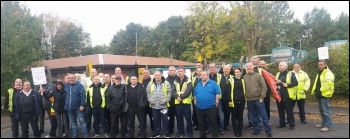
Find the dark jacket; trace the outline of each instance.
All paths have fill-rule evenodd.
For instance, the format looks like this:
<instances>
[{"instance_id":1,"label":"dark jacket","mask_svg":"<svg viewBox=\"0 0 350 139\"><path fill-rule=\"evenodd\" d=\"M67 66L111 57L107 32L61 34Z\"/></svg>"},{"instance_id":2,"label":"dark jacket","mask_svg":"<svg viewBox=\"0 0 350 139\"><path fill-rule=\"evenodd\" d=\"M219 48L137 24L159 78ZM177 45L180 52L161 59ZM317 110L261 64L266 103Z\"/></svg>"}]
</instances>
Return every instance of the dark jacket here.
<instances>
[{"instance_id":1,"label":"dark jacket","mask_svg":"<svg viewBox=\"0 0 350 139\"><path fill-rule=\"evenodd\" d=\"M66 92L65 107L64 105L65 110L70 111L78 111L80 107L81 106L85 107L86 103L85 100L86 97L85 90L84 86L78 81L74 82L76 83L70 84L64 84L64 89Z\"/></svg>"},{"instance_id":2,"label":"dark jacket","mask_svg":"<svg viewBox=\"0 0 350 139\"><path fill-rule=\"evenodd\" d=\"M287 88L288 88L297 86L298 84L298 82L294 73L295 72L292 72L291 81L291 83L287 85L289 86L286 88L285 86L284 88L283 83L286 83L286 79L288 72L288 70L284 70L286 71L281 72L278 78L281 82L284 82L277 85L280 87L279 92L281 96L281 97L283 100L286 99L290 99L288 91L287 92Z\"/></svg>"},{"instance_id":3,"label":"dark jacket","mask_svg":"<svg viewBox=\"0 0 350 139\"><path fill-rule=\"evenodd\" d=\"M40 115L41 109L41 105L40 107L41 103L42 103L40 98L38 92L37 92L33 90L31 90L31 94L35 95L34 96L35 114L36 117L34 118L38 118ZM20 118L21 108L21 104L23 100L24 99L20 96L23 96L20 94L23 94L23 89L22 92L21 90L19 94L18 92L15 97L16 113L16 117L14 118L18 119Z\"/></svg>"},{"instance_id":4,"label":"dark jacket","mask_svg":"<svg viewBox=\"0 0 350 139\"><path fill-rule=\"evenodd\" d=\"M34 90L39 93L39 95L39 96L42 101L41 107L45 109L47 109L51 108L51 104L50 100L45 97L41 95L41 92L39 92L40 86L41 85L36 85L35 87L34 85ZM46 84L42 85L43 89L44 89L44 93L42 94L47 94L55 88L55 84L51 83Z\"/></svg>"},{"instance_id":5,"label":"dark jacket","mask_svg":"<svg viewBox=\"0 0 350 139\"><path fill-rule=\"evenodd\" d=\"M111 112L119 114L123 113L122 109L126 102L125 100L126 86L124 84L116 85L113 84L107 91L106 98L106 105L108 109L110 109Z\"/></svg>"},{"instance_id":6,"label":"dark jacket","mask_svg":"<svg viewBox=\"0 0 350 139\"><path fill-rule=\"evenodd\" d=\"M135 86L137 90L138 94L138 104L139 106L138 105L139 108L144 107L148 104L147 97L146 89L142 84L138 82L136 86ZM132 90L131 83L127 85L127 90L125 95L129 95L127 94L129 93L131 92L128 92ZM125 101L127 101L126 99Z\"/></svg>"},{"instance_id":7,"label":"dark jacket","mask_svg":"<svg viewBox=\"0 0 350 139\"><path fill-rule=\"evenodd\" d=\"M182 99L184 99L190 96L193 90L192 83L193 82L189 82L188 84L187 82L187 87L183 94L180 94L180 97ZM183 84L184 84L189 80L187 76L185 74L182 85L180 82L181 82L179 77L176 78L174 82L178 83L180 84L180 88L182 91ZM175 91L172 92L172 95L174 99L177 99L179 96L177 93L176 86L174 85L175 86L171 88L175 88Z\"/></svg>"},{"instance_id":8,"label":"dark jacket","mask_svg":"<svg viewBox=\"0 0 350 139\"><path fill-rule=\"evenodd\" d=\"M51 98L53 95L54 99L53 106L52 106L55 111L59 111L58 110L59 103L61 99L66 99L65 98L66 96L66 92L63 88L65 87L62 87L62 90L59 90L56 88L49 92L50 93L45 93L44 95L46 98L47 99ZM64 93L64 97L62 98L61 97L61 93ZM61 105L65 105L66 104L59 104Z\"/></svg>"}]
</instances>

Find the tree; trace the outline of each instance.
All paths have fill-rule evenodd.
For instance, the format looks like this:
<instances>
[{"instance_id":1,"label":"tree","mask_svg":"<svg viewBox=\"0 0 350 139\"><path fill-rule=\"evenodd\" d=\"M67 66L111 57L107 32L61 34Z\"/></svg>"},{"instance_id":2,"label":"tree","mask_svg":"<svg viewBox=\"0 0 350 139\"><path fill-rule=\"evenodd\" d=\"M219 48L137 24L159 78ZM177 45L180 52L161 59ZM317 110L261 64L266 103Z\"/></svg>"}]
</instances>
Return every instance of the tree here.
<instances>
[{"instance_id":1,"label":"tree","mask_svg":"<svg viewBox=\"0 0 350 139\"><path fill-rule=\"evenodd\" d=\"M81 54L82 56L86 55L101 54L109 54L108 49L110 48L104 44L102 45L98 45L93 47L91 46L83 47L82 50Z\"/></svg>"},{"instance_id":2,"label":"tree","mask_svg":"<svg viewBox=\"0 0 350 139\"><path fill-rule=\"evenodd\" d=\"M26 6L22 5L21 6L19 2L5 1L1 3L1 87L2 85L1 92L6 92L5 89L12 86L12 84L16 78L30 79L30 75L28 71L31 67L40 65L40 62L44 59L44 55L41 42L42 38L43 27L40 18L35 16L31 16L29 11Z\"/></svg>"}]
</instances>

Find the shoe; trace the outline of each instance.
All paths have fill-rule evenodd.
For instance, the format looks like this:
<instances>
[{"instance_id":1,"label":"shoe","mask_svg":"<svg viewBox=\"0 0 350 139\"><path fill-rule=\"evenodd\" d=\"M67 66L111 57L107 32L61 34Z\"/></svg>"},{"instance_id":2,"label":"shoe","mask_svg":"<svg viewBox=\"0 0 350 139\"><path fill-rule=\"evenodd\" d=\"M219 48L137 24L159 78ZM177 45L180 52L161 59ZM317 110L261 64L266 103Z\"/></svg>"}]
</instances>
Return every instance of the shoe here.
<instances>
[{"instance_id":1,"label":"shoe","mask_svg":"<svg viewBox=\"0 0 350 139\"><path fill-rule=\"evenodd\" d=\"M95 138L99 137L99 134L93 134L95 135L91 137L93 138Z\"/></svg>"},{"instance_id":2,"label":"shoe","mask_svg":"<svg viewBox=\"0 0 350 139\"><path fill-rule=\"evenodd\" d=\"M159 138L160 137L159 133L158 135L154 134L150 137L153 138Z\"/></svg>"},{"instance_id":3,"label":"shoe","mask_svg":"<svg viewBox=\"0 0 350 139\"><path fill-rule=\"evenodd\" d=\"M219 133L220 135L224 135L224 131L220 130L219 129Z\"/></svg>"},{"instance_id":4,"label":"shoe","mask_svg":"<svg viewBox=\"0 0 350 139\"><path fill-rule=\"evenodd\" d=\"M302 124L306 124L308 123L304 120L305 121L301 121Z\"/></svg>"},{"instance_id":5,"label":"shoe","mask_svg":"<svg viewBox=\"0 0 350 139\"><path fill-rule=\"evenodd\" d=\"M208 130L206 133L207 135L210 134L211 134L211 130Z\"/></svg>"},{"instance_id":6,"label":"shoe","mask_svg":"<svg viewBox=\"0 0 350 139\"><path fill-rule=\"evenodd\" d=\"M196 127L192 130L198 130L200 128Z\"/></svg>"},{"instance_id":7,"label":"shoe","mask_svg":"<svg viewBox=\"0 0 350 139\"><path fill-rule=\"evenodd\" d=\"M319 128L323 128L325 127L321 125L317 125L314 127Z\"/></svg>"},{"instance_id":8,"label":"shoe","mask_svg":"<svg viewBox=\"0 0 350 139\"><path fill-rule=\"evenodd\" d=\"M269 124L271 127L273 125L270 121Z\"/></svg>"},{"instance_id":9,"label":"shoe","mask_svg":"<svg viewBox=\"0 0 350 139\"><path fill-rule=\"evenodd\" d=\"M253 132L252 135L258 135L260 133L258 132Z\"/></svg>"},{"instance_id":10,"label":"shoe","mask_svg":"<svg viewBox=\"0 0 350 139\"><path fill-rule=\"evenodd\" d=\"M108 133L105 133L105 137L108 138L110 137Z\"/></svg>"},{"instance_id":11,"label":"shoe","mask_svg":"<svg viewBox=\"0 0 350 139\"><path fill-rule=\"evenodd\" d=\"M289 127L289 130L294 130L294 126L290 126L292 127Z\"/></svg>"},{"instance_id":12,"label":"shoe","mask_svg":"<svg viewBox=\"0 0 350 139\"><path fill-rule=\"evenodd\" d=\"M170 138L170 135L168 134L163 136L165 137L163 138Z\"/></svg>"},{"instance_id":13,"label":"shoe","mask_svg":"<svg viewBox=\"0 0 350 139\"><path fill-rule=\"evenodd\" d=\"M223 129L226 131L230 131L231 130L227 127Z\"/></svg>"},{"instance_id":14,"label":"shoe","mask_svg":"<svg viewBox=\"0 0 350 139\"><path fill-rule=\"evenodd\" d=\"M276 128L283 128L287 126L285 125L280 125L276 126Z\"/></svg>"},{"instance_id":15,"label":"shoe","mask_svg":"<svg viewBox=\"0 0 350 139\"><path fill-rule=\"evenodd\" d=\"M178 134L174 137L176 138L180 138L184 137L184 135L180 134Z\"/></svg>"},{"instance_id":16,"label":"shoe","mask_svg":"<svg viewBox=\"0 0 350 139\"><path fill-rule=\"evenodd\" d=\"M47 135L46 134L45 138L53 138L53 136Z\"/></svg>"},{"instance_id":17,"label":"shoe","mask_svg":"<svg viewBox=\"0 0 350 139\"><path fill-rule=\"evenodd\" d=\"M326 127L323 127L321 130L321 132L328 132L330 129Z\"/></svg>"},{"instance_id":18,"label":"shoe","mask_svg":"<svg viewBox=\"0 0 350 139\"><path fill-rule=\"evenodd\" d=\"M272 133L267 133L267 137L271 138L272 137Z\"/></svg>"},{"instance_id":19,"label":"shoe","mask_svg":"<svg viewBox=\"0 0 350 139\"><path fill-rule=\"evenodd\" d=\"M247 125L245 128L245 130L252 129L253 127L253 125Z\"/></svg>"},{"instance_id":20,"label":"shoe","mask_svg":"<svg viewBox=\"0 0 350 139\"><path fill-rule=\"evenodd\" d=\"M239 133L234 133L236 137L239 137Z\"/></svg>"}]
</instances>

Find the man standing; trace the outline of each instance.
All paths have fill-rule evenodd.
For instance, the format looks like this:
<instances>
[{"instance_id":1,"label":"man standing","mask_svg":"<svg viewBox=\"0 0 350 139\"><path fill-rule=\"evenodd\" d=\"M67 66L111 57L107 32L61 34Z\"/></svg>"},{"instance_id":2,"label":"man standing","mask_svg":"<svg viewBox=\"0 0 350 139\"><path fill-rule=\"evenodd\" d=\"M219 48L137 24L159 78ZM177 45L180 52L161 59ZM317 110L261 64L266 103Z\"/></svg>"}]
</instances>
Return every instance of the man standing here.
<instances>
[{"instance_id":1,"label":"man standing","mask_svg":"<svg viewBox=\"0 0 350 139\"><path fill-rule=\"evenodd\" d=\"M334 75L330 69L329 69L325 60L320 60L318 63L318 68L319 70L314 83L312 91L312 94L315 94L318 101L319 108L322 119L322 121L321 125L316 125L316 128L321 128L322 133L323 132L328 132L332 127L332 114L331 112L329 98L333 96L334 90L334 79L335 79Z\"/></svg>"},{"instance_id":2,"label":"man standing","mask_svg":"<svg viewBox=\"0 0 350 139\"><path fill-rule=\"evenodd\" d=\"M281 102L276 101L279 115L279 122L280 124L276 127L278 128L282 128L286 126L285 119L285 110L287 114L287 119L290 126L289 130L294 130L295 125L295 121L294 116L292 104L292 99L295 98L296 93L298 84L298 82L293 72L287 70L288 66L289 65L285 62L280 62L278 67L279 71L276 75L276 82L278 89L278 91L281 97Z\"/></svg>"},{"instance_id":3,"label":"man standing","mask_svg":"<svg viewBox=\"0 0 350 139\"><path fill-rule=\"evenodd\" d=\"M305 114L305 105L306 93L308 90L310 86L310 81L309 77L307 73L301 70L301 66L299 63L295 63L297 64L294 64L294 68L293 73L295 74L296 78L298 81L297 91L296 96L292 101L292 106L293 110L296 102L297 103L299 111L299 116L302 124L307 124Z\"/></svg>"},{"instance_id":4,"label":"man standing","mask_svg":"<svg viewBox=\"0 0 350 139\"><path fill-rule=\"evenodd\" d=\"M223 79L220 87L222 90L221 89L222 96L229 96L230 93L229 80L234 77L230 74L232 68L231 67L230 65L224 65L223 70ZM230 118L230 113L231 115L230 109L228 104L229 102L229 98L227 97L222 97L221 102L222 100L222 110L224 114L224 130L229 131L229 127L228 129Z\"/></svg>"},{"instance_id":5,"label":"man standing","mask_svg":"<svg viewBox=\"0 0 350 139\"><path fill-rule=\"evenodd\" d=\"M41 111L40 108L41 99L40 98L38 92L35 91L31 89L31 85L29 81L24 81L23 84L23 90L15 96L16 115L16 119L19 120L21 126L22 134L22 138L28 138L29 131L29 124L30 122L33 132L35 138L40 138L41 134L39 130L38 123L38 119Z\"/></svg>"},{"instance_id":6,"label":"man standing","mask_svg":"<svg viewBox=\"0 0 350 139\"><path fill-rule=\"evenodd\" d=\"M83 134L83 137L86 138L88 137L87 127L84 116L84 108L86 104L85 100L86 98L84 86L78 81L76 81L76 78L74 74L69 74L68 77L69 82L68 84L64 84L64 89L66 92L65 107L64 105L65 110L67 110L71 127L73 131L73 138L78 138L79 133L78 130L77 124L77 120L78 118L80 124L81 130Z\"/></svg>"},{"instance_id":7,"label":"man standing","mask_svg":"<svg viewBox=\"0 0 350 139\"><path fill-rule=\"evenodd\" d=\"M199 123L200 137L201 138L206 138L206 132L205 123L206 119L208 120L211 126L213 132L212 136L217 139L219 136L217 120L217 109L220 98L220 91L219 87L216 83L215 81L209 79L209 73L206 71L202 71L201 74L201 82L198 83L195 89L194 94L194 100L196 107L198 123Z\"/></svg>"},{"instance_id":8,"label":"man standing","mask_svg":"<svg viewBox=\"0 0 350 139\"><path fill-rule=\"evenodd\" d=\"M19 123L18 119L15 118L16 112L16 107L14 101L15 97L22 89L23 84L21 79L17 78L14 83L12 87L13 88L8 89L8 91L5 95L4 104L4 109L10 112L9 115L11 120L12 126L11 124L12 137L14 138L18 138L19 134Z\"/></svg>"},{"instance_id":9,"label":"man standing","mask_svg":"<svg viewBox=\"0 0 350 139\"><path fill-rule=\"evenodd\" d=\"M254 67L252 63L247 63L247 74L243 77L244 79L245 84L246 96L248 111L251 115L251 116L253 123L254 131L252 135L258 135L260 132L259 119L259 115L261 116L265 131L266 132L268 137L272 137L272 132L266 112L263 100L265 96L266 98L266 90L267 90L265 82L263 76L255 72L254 71Z\"/></svg>"},{"instance_id":10,"label":"man standing","mask_svg":"<svg viewBox=\"0 0 350 139\"><path fill-rule=\"evenodd\" d=\"M168 113L169 118L170 116L169 121L169 135L171 135L172 134L174 130L175 117L177 110L176 112L175 103L175 98L171 97L169 102L170 106L168 110L169 110ZM166 79L170 84L172 88L173 89L175 89L174 84L174 82L177 77L176 72L176 68L174 66L170 66L169 69L169 75ZM173 93L175 90L172 90Z\"/></svg>"},{"instance_id":11,"label":"man standing","mask_svg":"<svg viewBox=\"0 0 350 139\"><path fill-rule=\"evenodd\" d=\"M150 124L151 125L151 129L152 131L154 130L153 117L152 112L152 108L150 106L149 101L145 107L145 121L147 126L147 121L146 119L148 114L149 118ZM143 70L143 76L142 85L145 87L143 88L147 88L148 85L152 80L150 76L150 72L149 69L147 69L147 68Z\"/></svg>"},{"instance_id":12,"label":"man standing","mask_svg":"<svg viewBox=\"0 0 350 139\"><path fill-rule=\"evenodd\" d=\"M106 90L105 93L106 95L109 89L110 88L111 88L113 84L112 84L110 75L106 73L105 75L104 73L103 81L104 81L102 85L105 89ZM105 129L106 131L104 132L108 134L109 132L110 134L111 122L110 112L109 108L105 107L105 117L107 129Z\"/></svg>"},{"instance_id":13,"label":"man standing","mask_svg":"<svg viewBox=\"0 0 350 139\"><path fill-rule=\"evenodd\" d=\"M131 76L130 80L130 84L127 85L127 90L126 94L127 100L126 100L129 105L128 111L129 121L129 129L128 138L134 138L135 124L135 116L137 116L137 118L140 124L140 131L137 135L141 135L142 139L146 137L146 125L144 116L145 114L145 107L147 104L147 97L146 90L143 86L142 84L138 83L138 80L136 76Z\"/></svg>"},{"instance_id":14,"label":"man standing","mask_svg":"<svg viewBox=\"0 0 350 139\"><path fill-rule=\"evenodd\" d=\"M121 77L119 76L113 75L116 76L112 78L114 85L108 89L108 91L106 95L106 103L107 107L110 112L111 122L110 134L111 138L116 138L116 133L118 126L119 121L120 119L121 127L121 138L125 138L127 133L126 130L126 113L123 109L123 105L125 105L125 98L126 86L123 84L121 84Z\"/></svg>"},{"instance_id":15,"label":"man standing","mask_svg":"<svg viewBox=\"0 0 350 139\"><path fill-rule=\"evenodd\" d=\"M192 93L193 91L192 96L192 111L193 113L192 118L193 126L195 126L194 130L198 130L199 128L197 117L196 110L196 106L194 102L193 95L194 97L194 90L198 83L199 82L201 81L201 76L202 68L200 67L199 66L196 70L196 71L195 75L197 76L192 77L192 80L191 78L193 88Z\"/></svg>"},{"instance_id":16,"label":"man standing","mask_svg":"<svg viewBox=\"0 0 350 139\"><path fill-rule=\"evenodd\" d=\"M122 73L122 71L120 67L117 67L115 70L115 75L120 76L122 78L122 82L120 83L124 84L128 84L129 82L129 76L126 75Z\"/></svg>"},{"instance_id":17,"label":"man standing","mask_svg":"<svg viewBox=\"0 0 350 139\"><path fill-rule=\"evenodd\" d=\"M171 94L173 90L172 87L169 82L165 80L160 71L155 71L154 74L154 81L150 82L146 89L147 93L147 98L151 105L153 117L154 127L153 135L150 137L155 138L161 137L160 136L160 130L163 129L163 133L165 138L170 138L169 131L169 119L168 112L169 102L171 99ZM162 129L161 127L161 123L163 124Z\"/></svg>"},{"instance_id":18,"label":"man standing","mask_svg":"<svg viewBox=\"0 0 350 139\"><path fill-rule=\"evenodd\" d=\"M90 105L86 105L85 110L84 108L85 112L85 119L87 126L87 131L89 134L91 127L92 121L91 117L92 119L92 109ZM87 91L88 87L90 87L93 83L93 78L96 76L98 76L98 73L96 69L94 68L93 67L90 71L90 77L86 78L85 80L86 84L85 88ZM89 104L90 104L90 99L86 99L86 103ZM89 92L86 92L86 96L90 96Z\"/></svg>"},{"instance_id":19,"label":"man standing","mask_svg":"<svg viewBox=\"0 0 350 139\"><path fill-rule=\"evenodd\" d=\"M172 92L172 97L175 98L176 116L178 129L178 133L176 134L176 138L184 137L185 133L184 126L184 122L183 120L185 117L187 126L186 131L188 139L193 137L193 131L191 117L191 113L192 93L192 85L191 81L185 74L185 68L181 65L178 69L178 76L175 80L174 83L176 92Z\"/></svg>"},{"instance_id":20,"label":"man standing","mask_svg":"<svg viewBox=\"0 0 350 139\"><path fill-rule=\"evenodd\" d=\"M271 94L271 90L269 86L267 85L269 84L266 84L267 88L266 97L264 99L265 107L267 115L267 116L269 120L270 121L270 106ZM262 59L259 63L259 68L263 69L267 71L267 66L265 61L263 60ZM271 122L268 124L271 126L272 126ZM267 82L265 79L265 83Z\"/></svg>"}]
</instances>

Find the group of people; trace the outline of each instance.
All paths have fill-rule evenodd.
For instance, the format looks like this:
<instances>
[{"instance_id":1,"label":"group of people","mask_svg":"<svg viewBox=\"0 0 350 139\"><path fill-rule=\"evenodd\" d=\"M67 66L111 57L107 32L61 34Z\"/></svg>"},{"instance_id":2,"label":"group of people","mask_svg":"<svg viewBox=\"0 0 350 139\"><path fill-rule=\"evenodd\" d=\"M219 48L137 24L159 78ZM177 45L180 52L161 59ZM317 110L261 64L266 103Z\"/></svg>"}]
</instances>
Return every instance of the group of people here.
<instances>
[{"instance_id":1,"label":"group of people","mask_svg":"<svg viewBox=\"0 0 350 139\"><path fill-rule=\"evenodd\" d=\"M200 137L204 138L211 133L214 138L224 135L224 130L229 131L229 121L231 120L234 135L238 137L243 136L243 114L246 103L248 111L248 126L244 129L253 129L252 135L258 135L263 126L268 137L272 137L272 132L270 120L270 99L271 91L264 78L262 72L267 70L265 61L261 61L256 57L252 57L250 63L247 63L245 69L236 68L223 64L222 69L218 71L215 63L209 64L209 71L204 70L202 62L196 62L196 70L189 78L185 74L185 68L180 65L177 69L173 66L169 66L169 76L165 79L160 71L155 71L151 79L149 68L142 72L143 79L140 83L136 75L128 77L122 73L121 68L117 67L114 75L105 74L99 75L96 69L90 69L90 77L81 80L79 74L67 74L64 79L31 89L31 82L17 79L6 95L4 108L10 111L12 135L16 139L19 135L18 128L21 124L22 137L28 138L29 122L33 130L34 137L40 137L44 130L45 112L50 116L51 130L47 138L56 137L67 137L71 128L73 138L79 137L78 120L80 124L80 129L83 137L87 138L91 128L95 129L92 138L100 137L100 125L104 130L104 136L114 138L119 134L121 138L134 138L136 116L139 122L139 131L137 136L146 137L147 119L148 115L152 132L150 137L155 138L161 137L161 132L166 139L174 132L174 123L176 117L177 127L176 138L193 138L193 130L199 130ZM307 124L305 117L305 98L310 86L310 80L307 74L301 70L301 64L294 64L294 71L288 71L288 63L280 62L278 67L279 71L276 76L277 91L281 97L281 102L276 101L280 120L277 128L282 128L289 124L289 129L294 131L295 125L293 112L294 104L298 104L301 123ZM315 126L325 132L332 128L332 121L329 100L333 93L334 87L334 76L327 66L326 62L321 60L318 64L319 71L316 77L311 93L317 96L323 123ZM287 113L287 123L285 117ZM186 119L186 129L184 123Z\"/></svg>"}]
</instances>

